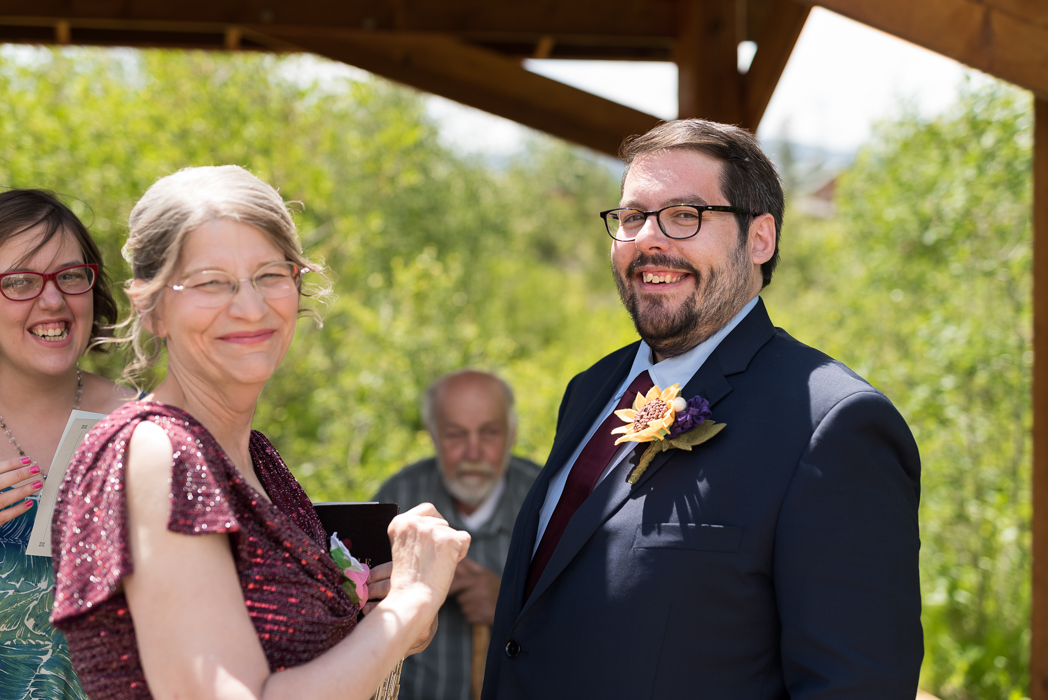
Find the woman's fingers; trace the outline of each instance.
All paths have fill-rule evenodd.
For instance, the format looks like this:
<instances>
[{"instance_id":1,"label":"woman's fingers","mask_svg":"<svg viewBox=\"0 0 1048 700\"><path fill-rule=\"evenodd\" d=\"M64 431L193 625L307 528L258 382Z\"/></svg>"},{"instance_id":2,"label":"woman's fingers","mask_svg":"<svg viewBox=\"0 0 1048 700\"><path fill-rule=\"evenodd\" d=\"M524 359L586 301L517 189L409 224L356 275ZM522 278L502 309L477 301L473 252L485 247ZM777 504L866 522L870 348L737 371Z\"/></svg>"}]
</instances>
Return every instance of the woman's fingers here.
<instances>
[{"instance_id":1,"label":"woman's fingers","mask_svg":"<svg viewBox=\"0 0 1048 700\"><path fill-rule=\"evenodd\" d=\"M32 505L32 500L27 500L13 506L0 510L0 526L28 512Z\"/></svg>"},{"instance_id":2,"label":"woman's fingers","mask_svg":"<svg viewBox=\"0 0 1048 700\"><path fill-rule=\"evenodd\" d=\"M0 461L0 489L4 489L15 485L27 480L40 473L40 469L38 465L34 464L27 458L16 458L14 459Z\"/></svg>"},{"instance_id":3,"label":"woman's fingers","mask_svg":"<svg viewBox=\"0 0 1048 700\"><path fill-rule=\"evenodd\" d=\"M32 501L23 499L43 488L42 480L38 480L0 493L0 526L27 512L32 505ZM39 471L29 473L29 467L17 470L12 474L19 474L24 471L26 476L19 478L14 478L13 484L23 481ZM9 476L12 472L2 476Z\"/></svg>"},{"instance_id":4,"label":"woman's fingers","mask_svg":"<svg viewBox=\"0 0 1048 700\"><path fill-rule=\"evenodd\" d=\"M432 504L428 503L423 503L397 516L392 520L388 529L388 533L392 539L398 527L405 527L407 523L415 522L418 519L425 519L432 524L448 526L447 521L443 518Z\"/></svg>"},{"instance_id":5,"label":"woman's fingers","mask_svg":"<svg viewBox=\"0 0 1048 700\"><path fill-rule=\"evenodd\" d=\"M39 478L40 468L27 458L15 458L15 459L0 461L0 490L9 489L0 493L0 524L4 524L28 511L33 503L28 500L22 500L43 488L43 480Z\"/></svg>"},{"instance_id":6,"label":"woman's fingers","mask_svg":"<svg viewBox=\"0 0 1048 700\"><path fill-rule=\"evenodd\" d=\"M389 534L393 545L394 563L390 581L390 590L418 585L426 586L441 601L445 597L457 564L464 557L471 539L468 533L452 529L430 503L420 505L393 519L389 527Z\"/></svg>"},{"instance_id":7,"label":"woman's fingers","mask_svg":"<svg viewBox=\"0 0 1048 700\"><path fill-rule=\"evenodd\" d=\"M387 562L370 568L367 582L370 591L371 586L381 581L389 579L392 571L392 562Z\"/></svg>"},{"instance_id":8,"label":"woman's fingers","mask_svg":"<svg viewBox=\"0 0 1048 700\"><path fill-rule=\"evenodd\" d=\"M368 600L376 603L388 595L390 588L390 578L393 566L391 561L371 568L367 582L368 590ZM364 607L365 614L374 606L369 604Z\"/></svg>"}]
</instances>

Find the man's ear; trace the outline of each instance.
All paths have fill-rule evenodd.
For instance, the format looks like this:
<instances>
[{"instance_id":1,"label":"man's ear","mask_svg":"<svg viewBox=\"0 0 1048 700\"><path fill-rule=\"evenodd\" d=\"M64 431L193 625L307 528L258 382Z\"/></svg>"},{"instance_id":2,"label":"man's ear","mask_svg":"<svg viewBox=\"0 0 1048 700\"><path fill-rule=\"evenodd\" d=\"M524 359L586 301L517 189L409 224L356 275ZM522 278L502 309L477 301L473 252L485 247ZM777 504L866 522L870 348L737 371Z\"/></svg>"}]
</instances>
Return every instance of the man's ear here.
<instances>
[{"instance_id":1,"label":"man's ear","mask_svg":"<svg viewBox=\"0 0 1048 700\"><path fill-rule=\"evenodd\" d=\"M768 212L755 218L751 223L749 233L749 246L751 257L751 262L755 265L761 265L773 257L776 245L776 230L774 217Z\"/></svg>"},{"instance_id":2,"label":"man's ear","mask_svg":"<svg viewBox=\"0 0 1048 700\"><path fill-rule=\"evenodd\" d=\"M131 283L127 290L128 295L136 313L140 318L143 326L153 335L161 338L167 335L162 319L156 309L151 310L145 309L145 290L148 283L144 280L136 278Z\"/></svg>"}]
</instances>

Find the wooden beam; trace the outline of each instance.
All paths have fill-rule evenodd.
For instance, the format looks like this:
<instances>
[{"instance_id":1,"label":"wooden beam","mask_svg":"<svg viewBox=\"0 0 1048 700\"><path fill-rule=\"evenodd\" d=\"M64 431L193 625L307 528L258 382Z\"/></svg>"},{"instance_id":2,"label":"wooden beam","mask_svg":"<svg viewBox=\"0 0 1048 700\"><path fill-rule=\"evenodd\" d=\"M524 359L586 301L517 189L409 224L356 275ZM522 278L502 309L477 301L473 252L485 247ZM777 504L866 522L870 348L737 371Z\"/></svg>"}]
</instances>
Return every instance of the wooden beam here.
<instances>
[{"instance_id":1,"label":"wooden beam","mask_svg":"<svg viewBox=\"0 0 1048 700\"><path fill-rule=\"evenodd\" d=\"M436 32L460 36L489 33L528 35L534 40L543 35L566 36L574 35L633 37L650 36L673 39L676 25L675 0L586 0L531 2L513 0L359 0L350 3L343 0L62 0L0 0L0 16L32 18L106 19L218 23L222 24L330 27L353 30Z\"/></svg>"},{"instance_id":2,"label":"wooden beam","mask_svg":"<svg viewBox=\"0 0 1048 700\"><path fill-rule=\"evenodd\" d=\"M1005 14L1009 14L1022 21L1029 22L1043 26L1048 28L1048 4L1041 0L974 0L980 4L992 9L997 10Z\"/></svg>"},{"instance_id":3,"label":"wooden beam","mask_svg":"<svg viewBox=\"0 0 1048 700\"><path fill-rule=\"evenodd\" d=\"M1037 98L1035 102L1033 197L1033 320L1034 324L1033 425L1032 546L1033 550L1030 685L1029 695L1031 700L1048 700L1048 100Z\"/></svg>"},{"instance_id":4,"label":"wooden beam","mask_svg":"<svg viewBox=\"0 0 1048 700\"><path fill-rule=\"evenodd\" d=\"M674 53L678 69L678 117L683 118L699 117L725 123L742 125L744 115L742 104L742 81L737 66L738 37L736 23L735 0L680 0L680 28Z\"/></svg>"},{"instance_id":5,"label":"wooden beam","mask_svg":"<svg viewBox=\"0 0 1048 700\"><path fill-rule=\"evenodd\" d=\"M743 78L744 122L754 130L759 124L810 12L811 7L789 0L771 0L765 20L757 35L757 51L749 70Z\"/></svg>"},{"instance_id":6,"label":"wooden beam","mask_svg":"<svg viewBox=\"0 0 1048 700\"><path fill-rule=\"evenodd\" d=\"M992 4L969 0L819 0L814 3L850 18L937 52L970 66L1033 91L1041 98L1048 98L1048 28L999 9L1004 0L997 0Z\"/></svg>"},{"instance_id":7,"label":"wooden beam","mask_svg":"<svg viewBox=\"0 0 1048 700\"><path fill-rule=\"evenodd\" d=\"M461 27L445 32L442 22L426 23L417 21L412 13L394 12L395 21L380 21L369 15L361 17L332 17L330 23L314 24L315 17L305 17L272 11L263 17L287 16L287 22L262 22L263 15L248 12L228 13L201 10L195 17L184 12L148 13L115 13L111 17L82 12L67 20L71 28L92 30L82 33L88 40L72 39L72 43L162 47L183 46L185 34L220 33L228 26L265 29L277 26L325 36L334 31L410 31L416 33L438 33L516 59L533 58L538 44L552 41L550 58L602 60L672 60L673 35L663 35L644 30L625 19L612 28L572 26L572 31L555 33L532 31L520 26L477 27L468 30ZM0 0L0 41L17 42L39 40L48 31L52 33L57 20L66 15L16 14ZM113 37L113 40L93 41L91 36ZM164 11L165 3L158 1L156 7ZM420 26L415 29L401 27L412 24ZM45 28L44 33L32 29Z\"/></svg>"},{"instance_id":8,"label":"wooden beam","mask_svg":"<svg viewBox=\"0 0 1048 700\"><path fill-rule=\"evenodd\" d=\"M238 27L228 27L225 32L224 48L229 51L233 51L238 50L241 46L242 30Z\"/></svg>"},{"instance_id":9,"label":"wooden beam","mask_svg":"<svg viewBox=\"0 0 1048 700\"><path fill-rule=\"evenodd\" d=\"M58 20L55 25L55 43L59 45L68 45L70 42L71 29L69 21L64 20Z\"/></svg>"},{"instance_id":10,"label":"wooden beam","mask_svg":"<svg viewBox=\"0 0 1048 700\"><path fill-rule=\"evenodd\" d=\"M322 37L275 28L265 34L271 39L359 67L386 78L472 106L607 154L616 155L624 137L651 129L659 120L655 117L524 70L519 63L490 52L466 45L446 37L405 33L343 32L337 37Z\"/></svg>"},{"instance_id":11,"label":"wooden beam","mask_svg":"<svg viewBox=\"0 0 1048 700\"><path fill-rule=\"evenodd\" d=\"M552 54L553 49L556 43L554 37L547 35L544 36L537 42L533 57L537 59L548 59Z\"/></svg>"}]
</instances>

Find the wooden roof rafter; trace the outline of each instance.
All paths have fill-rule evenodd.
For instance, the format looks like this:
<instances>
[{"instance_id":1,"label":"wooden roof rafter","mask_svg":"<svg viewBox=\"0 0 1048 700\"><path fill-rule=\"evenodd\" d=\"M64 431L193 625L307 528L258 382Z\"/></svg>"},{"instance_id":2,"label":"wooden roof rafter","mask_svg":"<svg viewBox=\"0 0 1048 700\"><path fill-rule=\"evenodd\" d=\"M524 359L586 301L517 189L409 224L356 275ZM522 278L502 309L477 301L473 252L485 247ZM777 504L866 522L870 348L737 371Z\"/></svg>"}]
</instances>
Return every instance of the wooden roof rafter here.
<instances>
[{"instance_id":1,"label":"wooden roof rafter","mask_svg":"<svg viewBox=\"0 0 1048 700\"><path fill-rule=\"evenodd\" d=\"M0 0L0 41L228 50L307 51L360 67L378 75L461 102L614 156L624 135L645 131L659 121L650 115L529 72L520 64L522 56L676 60L681 67L682 115L703 114L756 129L809 9L790 0L718 0L732 18L731 31L709 46L708 18L700 7L688 25L689 4L700 5L711 0L578 0L572 3L547 2L545 8L499 0L449 0L438 5L405 0L374 0L369 3L348 3L239 0L185 0L175 5L144 0L90 3L42 0L28 9L20 3ZM735 66L738 39L755 36L759 47L750 72L741 76ZM683 62L688 44L705 47L690 64ZM691 98L706 95L705 103Z\"/></svg>"},{"instance_id":2,"label":"wooden roof rafter","mask_svg":"<svg viewBox=\"0 0 1048 700\"><path fill-rule=\"evenodd\" d=\"M937 52L972 67L1030 90L1043 99L1048 98L1048 3L1030 0L895 0L819 0L817 4L845 16Z\"/></svg>"}]
</instances>

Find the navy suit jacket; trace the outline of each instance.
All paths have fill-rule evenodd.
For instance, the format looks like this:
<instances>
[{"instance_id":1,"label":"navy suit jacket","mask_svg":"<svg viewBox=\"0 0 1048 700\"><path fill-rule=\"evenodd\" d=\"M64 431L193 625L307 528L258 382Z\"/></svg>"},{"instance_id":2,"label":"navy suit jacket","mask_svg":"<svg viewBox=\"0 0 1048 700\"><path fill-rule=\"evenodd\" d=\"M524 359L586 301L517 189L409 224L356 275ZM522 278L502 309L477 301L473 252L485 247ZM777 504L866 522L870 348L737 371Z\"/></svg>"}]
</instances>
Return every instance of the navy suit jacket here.
<instances>
[{"instance_id":1,"label":"navy suit jacket","mask_svg":"<svg viewBox=\"0 0 1048 700\"><path fill-rule=\"evenodd\" d=\"M706 396L722 432L690 452L671 450L658 455L634 487L625 481L632 466L626 459L610 472L574 515L529 600L522 599L541 509L552 476L561 469L628 373L637 350L636 343L606 357L568 383L550 456L517 517L496 611L484 683L484 700L528 698L581 698L826 699L913 700L923 654L918 571L919 454L909 428L889 401L848 368L773 327L762 301L727 336L682 391L683 397Z\"/></svg>"}]
</instances>

